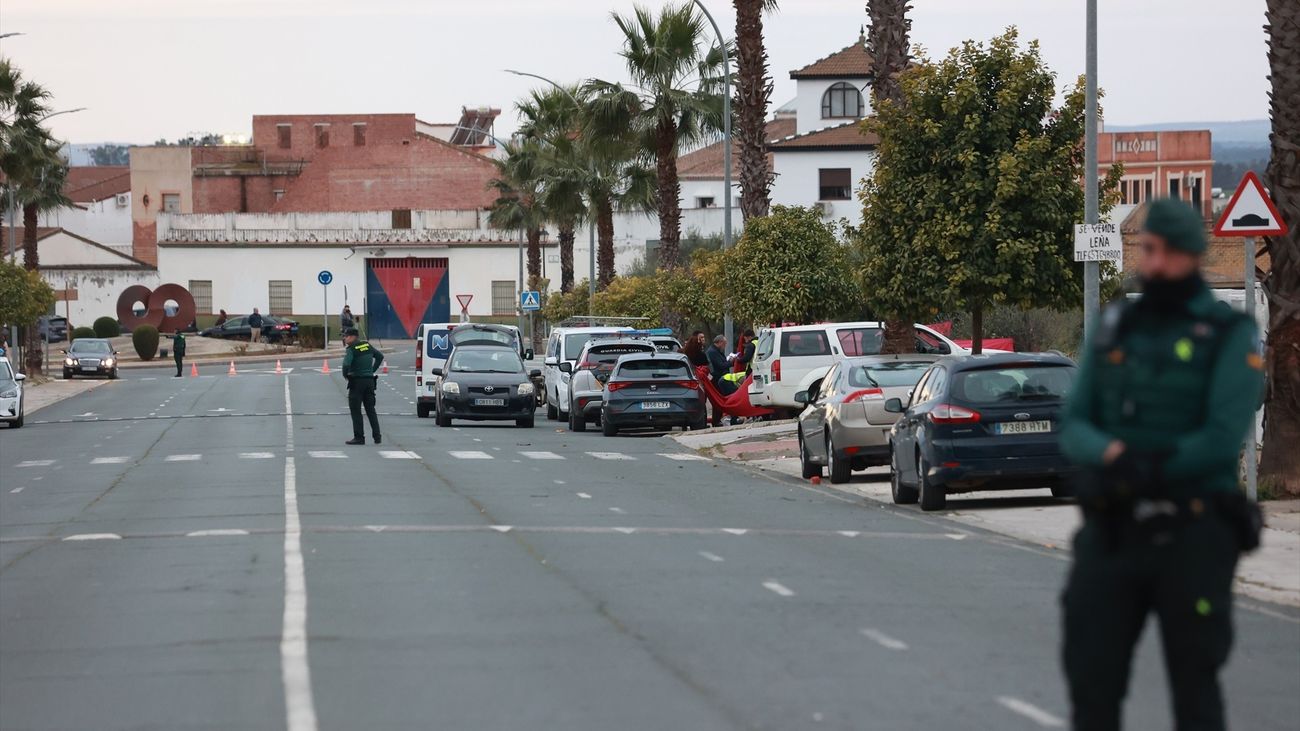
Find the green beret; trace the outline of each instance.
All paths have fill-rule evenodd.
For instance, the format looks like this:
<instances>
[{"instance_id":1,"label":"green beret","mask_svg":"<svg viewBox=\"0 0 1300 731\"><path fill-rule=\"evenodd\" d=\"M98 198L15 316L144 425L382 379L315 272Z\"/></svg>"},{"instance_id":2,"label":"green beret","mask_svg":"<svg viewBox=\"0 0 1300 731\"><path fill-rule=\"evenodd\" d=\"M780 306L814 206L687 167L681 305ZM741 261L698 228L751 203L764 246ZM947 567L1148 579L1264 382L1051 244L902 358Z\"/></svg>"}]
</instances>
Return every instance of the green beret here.
<instances>
[{"instance_id":1,"label":"green beret","mask_svg":"<svg viewBox=\"0 0 1300 731\"><path fill-rule=\"evenodd\" d=\"M1201 254L1206 251L1208 243L1203 218L1189 204L1174 198L1159 198L1149 203L1146 217L1143 227L1145 231L1163 237L1170 247L1194 254Z\"/></svg>"}]
</instances>

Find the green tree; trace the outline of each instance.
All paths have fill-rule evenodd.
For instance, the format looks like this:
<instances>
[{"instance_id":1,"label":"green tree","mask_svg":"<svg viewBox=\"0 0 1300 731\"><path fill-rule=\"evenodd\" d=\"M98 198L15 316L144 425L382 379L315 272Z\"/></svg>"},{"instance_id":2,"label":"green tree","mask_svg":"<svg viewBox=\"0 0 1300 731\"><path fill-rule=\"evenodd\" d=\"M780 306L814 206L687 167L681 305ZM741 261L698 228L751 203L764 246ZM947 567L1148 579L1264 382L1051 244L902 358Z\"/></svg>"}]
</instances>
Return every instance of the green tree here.
<instances>
[{"instance_id":1,"label":"green tree","mask_svg":"<svg viewBox=\"0 0 1300 731\"><path fill-rule=\"evenodd\" d=\"M90 149L89 154L94 166L121 166L129 164L129 148L125 145L103 144Z\"/></svg>"},{"instance_id":2,"label":"green tree","mask_svg":"<svg viewBox=\"0 0 1300 731\"><path fill-rule=\"evenodd\" d=\"M1014 27L986 44L966 42L940 62L915 66L900 77L902 102L882 104L876 118L865 123L881 137L875 171L861 191L865 219L856 236L863 262L862 280L870 303L882 313L937 314L941 309L970 312L975 353L981 350L983 312L998 302L1025 308L1043 306L1063 308L1079 304L1083 265L1073 262L1072 227L1082 216L1084 94L1081 83L1066 90L1064 106L1052 108L1056 92L1053 74L1043 65L1036 42L1021 51ZM1105 184L1107 202L1112 200L1119 169L1112 169Z\"/></svg>"},{"instance_id":3,"label":"green tree","mask_svg":"<svg viewBox=\"0 0 1300 731\"><path fill-rule=\"evenodd\" d=\"M737 319L758 323L811 322L836 316L854 299L860 296L849 271L847 248L837 239L835 231L822 221L820 213L808 208L776 205L768 216L750 220L734 248L727 253L725 265L718 268L716 281Z\"/></svg>"},{"instance_id":4,"label":"green tree","mask_svg":"<svg viewBox=\"0 0 1300 731\"><path fill-rule=\"evenodd\" d=\"M52 288L37 272L26 269L5 259L0 259L0 324L22 327L28 332L37 331L35 324L39 317L50 312L56 302ZM24 348L32 347L32 341L30 337L25 343Z\"/></svg>"}]
</instances>

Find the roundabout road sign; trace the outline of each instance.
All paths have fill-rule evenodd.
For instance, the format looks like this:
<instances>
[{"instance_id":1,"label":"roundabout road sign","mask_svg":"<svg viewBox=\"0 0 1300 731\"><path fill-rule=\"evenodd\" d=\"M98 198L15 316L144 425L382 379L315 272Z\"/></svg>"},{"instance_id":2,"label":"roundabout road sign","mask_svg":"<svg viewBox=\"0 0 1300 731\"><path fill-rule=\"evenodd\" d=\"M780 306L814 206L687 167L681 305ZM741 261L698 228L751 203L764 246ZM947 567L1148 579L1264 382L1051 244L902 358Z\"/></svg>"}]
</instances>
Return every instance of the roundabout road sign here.
<instances>
[{"instance_id":1,"label":"roundabout road sign","mask_svg":"<svg viewBox=\"0 0 1300 731\"><path fill-rule=\"evenodd\" d=\"M328 285L332 282L333 276L331 272L327 270L322 270L318 275L318 282L323 285Z\"/></svg>"}]
</instances>

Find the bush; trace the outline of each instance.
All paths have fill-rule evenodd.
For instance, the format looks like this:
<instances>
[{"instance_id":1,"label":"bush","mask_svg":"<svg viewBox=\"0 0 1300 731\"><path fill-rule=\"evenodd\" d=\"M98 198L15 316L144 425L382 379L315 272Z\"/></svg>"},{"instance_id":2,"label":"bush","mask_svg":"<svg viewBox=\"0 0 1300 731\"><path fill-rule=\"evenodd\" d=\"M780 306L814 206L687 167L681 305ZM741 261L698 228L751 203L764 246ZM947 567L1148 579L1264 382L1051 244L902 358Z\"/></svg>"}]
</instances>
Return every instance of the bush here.
<instances>
[{"instance_id":1,"label":"bush","mask_svg":"<svg viewBox=\"0 0 1300 731\"><path fill-rule=\"evenodd\" d=\"M111 338L121 335L121 328L117 320L112 317L106 316L95 319L93 326L93 330L96 336L102 338Z\"/></svg>"},{"instance_id":2,"label":"bush","mask_svg":"<svg viewBox=\"0 0 1300 731\"><path fill-rule=\"evenodd\" d=\"M157 353L159 342L159 331L153 325L142 325L135 328L132 333L132 342L135 350L141 359L145 361L152 360Z\"/></svg>"},{"instance_id":3,"label":"bush","mask_svg":"<svg viewBox=\"0 0 1300 731\"><path fill-rule=\"evenodd\" d=\"M299 343L303 348L312 349L316 349L324 347L324 325L300 324L298 334Z\"/></svg>"},{"instance_id":4,"label":"bush","mask_svg":"<svg viewBox=\"0 0 1300 731\"><path fill-rule=\"evenodd\" d=\"M89 327L81 326L73 329L70 334L69 342L82 338L94 338L98 336L95 330Z\"/></svg>"}]
</instances>

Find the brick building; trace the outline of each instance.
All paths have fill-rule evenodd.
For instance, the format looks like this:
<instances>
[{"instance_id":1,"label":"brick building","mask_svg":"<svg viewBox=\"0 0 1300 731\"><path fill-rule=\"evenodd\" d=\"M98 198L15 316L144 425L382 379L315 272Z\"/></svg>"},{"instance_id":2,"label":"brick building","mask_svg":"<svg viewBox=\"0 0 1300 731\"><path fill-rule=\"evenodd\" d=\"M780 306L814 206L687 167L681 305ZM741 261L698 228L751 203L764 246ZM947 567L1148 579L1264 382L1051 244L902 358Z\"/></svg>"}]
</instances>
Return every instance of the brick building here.
<instances>
[{"instance_id":1,"label":"brick building","mask_svg":"<svg viewBox=\"0 0 1300 731\"><path fill-rule=\"evenodd\" d=\"M1124 169L1119 188L1122 205L1137 205L1153 198L1176 197L1186 201L1209 218L1211 211L1212 166L1211 133L1207 130L1187 130L1183 131L1153 131L1103 132L1099 134L1098 155L1100 174L1105 176L1114 162L1122 163Z\"/></svg>"}]
</instances>

